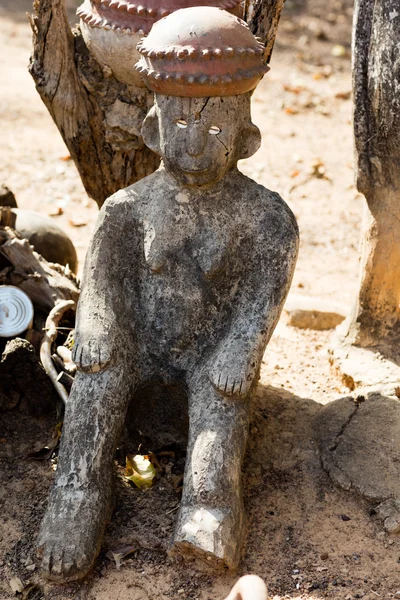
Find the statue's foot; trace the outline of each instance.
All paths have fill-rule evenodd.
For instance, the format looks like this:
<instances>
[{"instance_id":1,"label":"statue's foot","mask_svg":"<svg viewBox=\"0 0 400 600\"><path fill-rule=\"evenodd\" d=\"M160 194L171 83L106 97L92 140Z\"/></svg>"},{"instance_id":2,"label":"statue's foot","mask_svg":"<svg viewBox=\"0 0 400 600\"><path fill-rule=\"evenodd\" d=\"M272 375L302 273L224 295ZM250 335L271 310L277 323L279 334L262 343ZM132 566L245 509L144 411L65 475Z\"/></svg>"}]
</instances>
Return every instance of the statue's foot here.
<instances>
[{"instance_id":1,"label":"statue's foot","mask_svg":"<svg viewBox=\"0 0 400 600\"><path fill-rule=\"evenodd\" d=\"M38 539L38 554L42 559L41 569L45 577L56 582L68 582L84 578L92 568L101 546L105 526L112 512L112 493L105 494L93 488L78 490L58 487L53 490L46 513L41 526Z\"/></svg>"},{"instance_id":2,"label":"statue's foot","mask_svg":"<svg viewBox=\"0 0 400 600\"><path fill-rule=\"evenodd\" d=\"M181 507L170 552L171 555L181 555L186 558L199 560L214 568L226 567L234 569L238 566L240 559L242 546L244 539L244 530L243 517L241 511L237 512L238 516L234 516L232 511L226 509L222 510L202 506L196 507Z\"/></svg>"}]
</instances>

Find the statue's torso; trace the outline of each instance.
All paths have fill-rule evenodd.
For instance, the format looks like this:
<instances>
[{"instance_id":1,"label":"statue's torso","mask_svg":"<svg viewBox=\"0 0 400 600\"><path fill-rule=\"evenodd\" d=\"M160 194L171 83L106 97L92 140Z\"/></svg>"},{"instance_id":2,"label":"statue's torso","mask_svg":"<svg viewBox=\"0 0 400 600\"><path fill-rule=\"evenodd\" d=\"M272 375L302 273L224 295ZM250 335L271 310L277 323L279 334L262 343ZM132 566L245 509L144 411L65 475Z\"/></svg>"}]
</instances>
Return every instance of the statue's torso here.
<instances>
[{"instance_id":1,"label":"statue's torso","mask_svg":"<svg viewBox=\"0 0 400 600\"><path fill-rule=\"evenodd\" d=\"M216 345L230 327L235 308L247 292L246 287L259 267L260 254L270 254L275 244L265 222L271 219L275 228L280 217L289 210L280 198L238 173L238 181L220 187L218 193L205 192L194 197L166 179L162 170L117 194L118 205L115 209L115 218L125 216L124 243L118 245L118 262L127 265L121 271L121 294L126 318L141 348L146 347L150 353L164 358L166 353L174 361L184 354L196 355Z\"/></svg>"}]
</instances>

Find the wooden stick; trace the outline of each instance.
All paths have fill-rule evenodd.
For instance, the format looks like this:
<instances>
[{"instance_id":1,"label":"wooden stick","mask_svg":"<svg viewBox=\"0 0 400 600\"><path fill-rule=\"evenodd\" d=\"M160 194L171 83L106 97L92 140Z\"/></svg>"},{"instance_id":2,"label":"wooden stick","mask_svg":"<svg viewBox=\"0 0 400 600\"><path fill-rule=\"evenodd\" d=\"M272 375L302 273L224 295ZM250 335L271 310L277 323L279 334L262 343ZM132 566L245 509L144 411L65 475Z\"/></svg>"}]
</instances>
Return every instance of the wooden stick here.
<instances>
[{"instance_id":1,"label":"wooden stick","mask_svg":"<svg viewBox=\"0 0 400 600\"><path fill-rule=\"evenodd\" d=\"M66 405L68 401L68 393L65 387L58 379L58 373L53 363L51 356L51 350L52 344L56 339L58 334L57 327L64 314L69 310L76 310L76 303L68 299L68 301L63 301L56 305L51 311L46 321L46 332L41 345L40 352L40 358L43 366L47 374L51 380L57 392Z\"/></svg>"}]
</instances>

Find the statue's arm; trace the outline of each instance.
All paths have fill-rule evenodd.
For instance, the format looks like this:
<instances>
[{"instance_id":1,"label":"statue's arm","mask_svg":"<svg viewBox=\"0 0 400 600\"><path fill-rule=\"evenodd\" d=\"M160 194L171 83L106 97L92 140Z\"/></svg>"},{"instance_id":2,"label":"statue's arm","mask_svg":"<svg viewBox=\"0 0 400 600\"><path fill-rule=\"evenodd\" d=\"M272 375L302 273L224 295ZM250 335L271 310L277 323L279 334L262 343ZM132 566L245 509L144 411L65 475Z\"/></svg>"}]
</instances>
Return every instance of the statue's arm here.
<instances>
[{"instance_id":1,"label":"statue's arm","mask_svg":"<svg viewBox=\"0 0 400 600\"><path fill-rule=\"evenodd\" d=\"M123 249L126 238L126 212L123 204L114 203L112 198L103 205L99 214L94 232L87 252L82 281L82 288L78 306L73 357L79 369L89 372L97 372L110 364L117 349L116 303L122 291L122 283L124 269L122 259L125 253Z\"/></svg>"},{"instance_id":2,"label":"statue's arm","mask_svg":"<svg viewBox=\"0 0 400 600\"><path fill-rule=\"evenodd\" d=\"M225 395L247 395L258 373L264 351L277 323L291 284L298 252L298 229L294 217L288 208L284 210L281 222L276 222L272 228L270 222L260 223L259 231L252 243L253 251L246 261L246 270L243 276L242 283L233 308L233 316L229 329L213 356L210 377L215 387Z\"/></svg>"}]
</instances>

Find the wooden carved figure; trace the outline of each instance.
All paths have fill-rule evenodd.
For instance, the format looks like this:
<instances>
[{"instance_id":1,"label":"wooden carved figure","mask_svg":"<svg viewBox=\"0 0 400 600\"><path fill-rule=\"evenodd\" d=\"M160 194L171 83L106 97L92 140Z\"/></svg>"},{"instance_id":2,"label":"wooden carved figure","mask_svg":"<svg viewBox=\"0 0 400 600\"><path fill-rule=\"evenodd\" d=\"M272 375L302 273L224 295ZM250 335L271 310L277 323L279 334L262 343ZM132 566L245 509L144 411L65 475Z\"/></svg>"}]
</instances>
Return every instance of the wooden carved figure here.
<instances>
[{"instance_id":1,"label":"wooden carved figure","mask_svg":"<svg viewBox=\"0 0 400 600\"><path fill-rule=\"evenodd\" d=\"M276 325L292 279L298 248L298 228L293 214L280 196L243 175L237 168L238 159L250 157L260 146L260 132L250 119L251 93L268 68L262 63L263 50L244 22L223 10L207 7L181 9L156 23L148 37L138 46L141 56L137 69L155 94L155 103L144 122L142 132L145 143L162 157L161 167L153 174L110 197L102 207L87 255L78 310L74 356L79 371L67 406L56 478L39 537L43 569L55 580L73 580L84 576L94 563L111 510L114 454L130 400L148 383L179 387L186 393L189 416L188 446L182 499L170 552L207 559L207 563L236 568L240 559L245 524L241 485L241 467L247 441L251 393L257 382L264 350Z\"/></svg>"}]
</instances>

